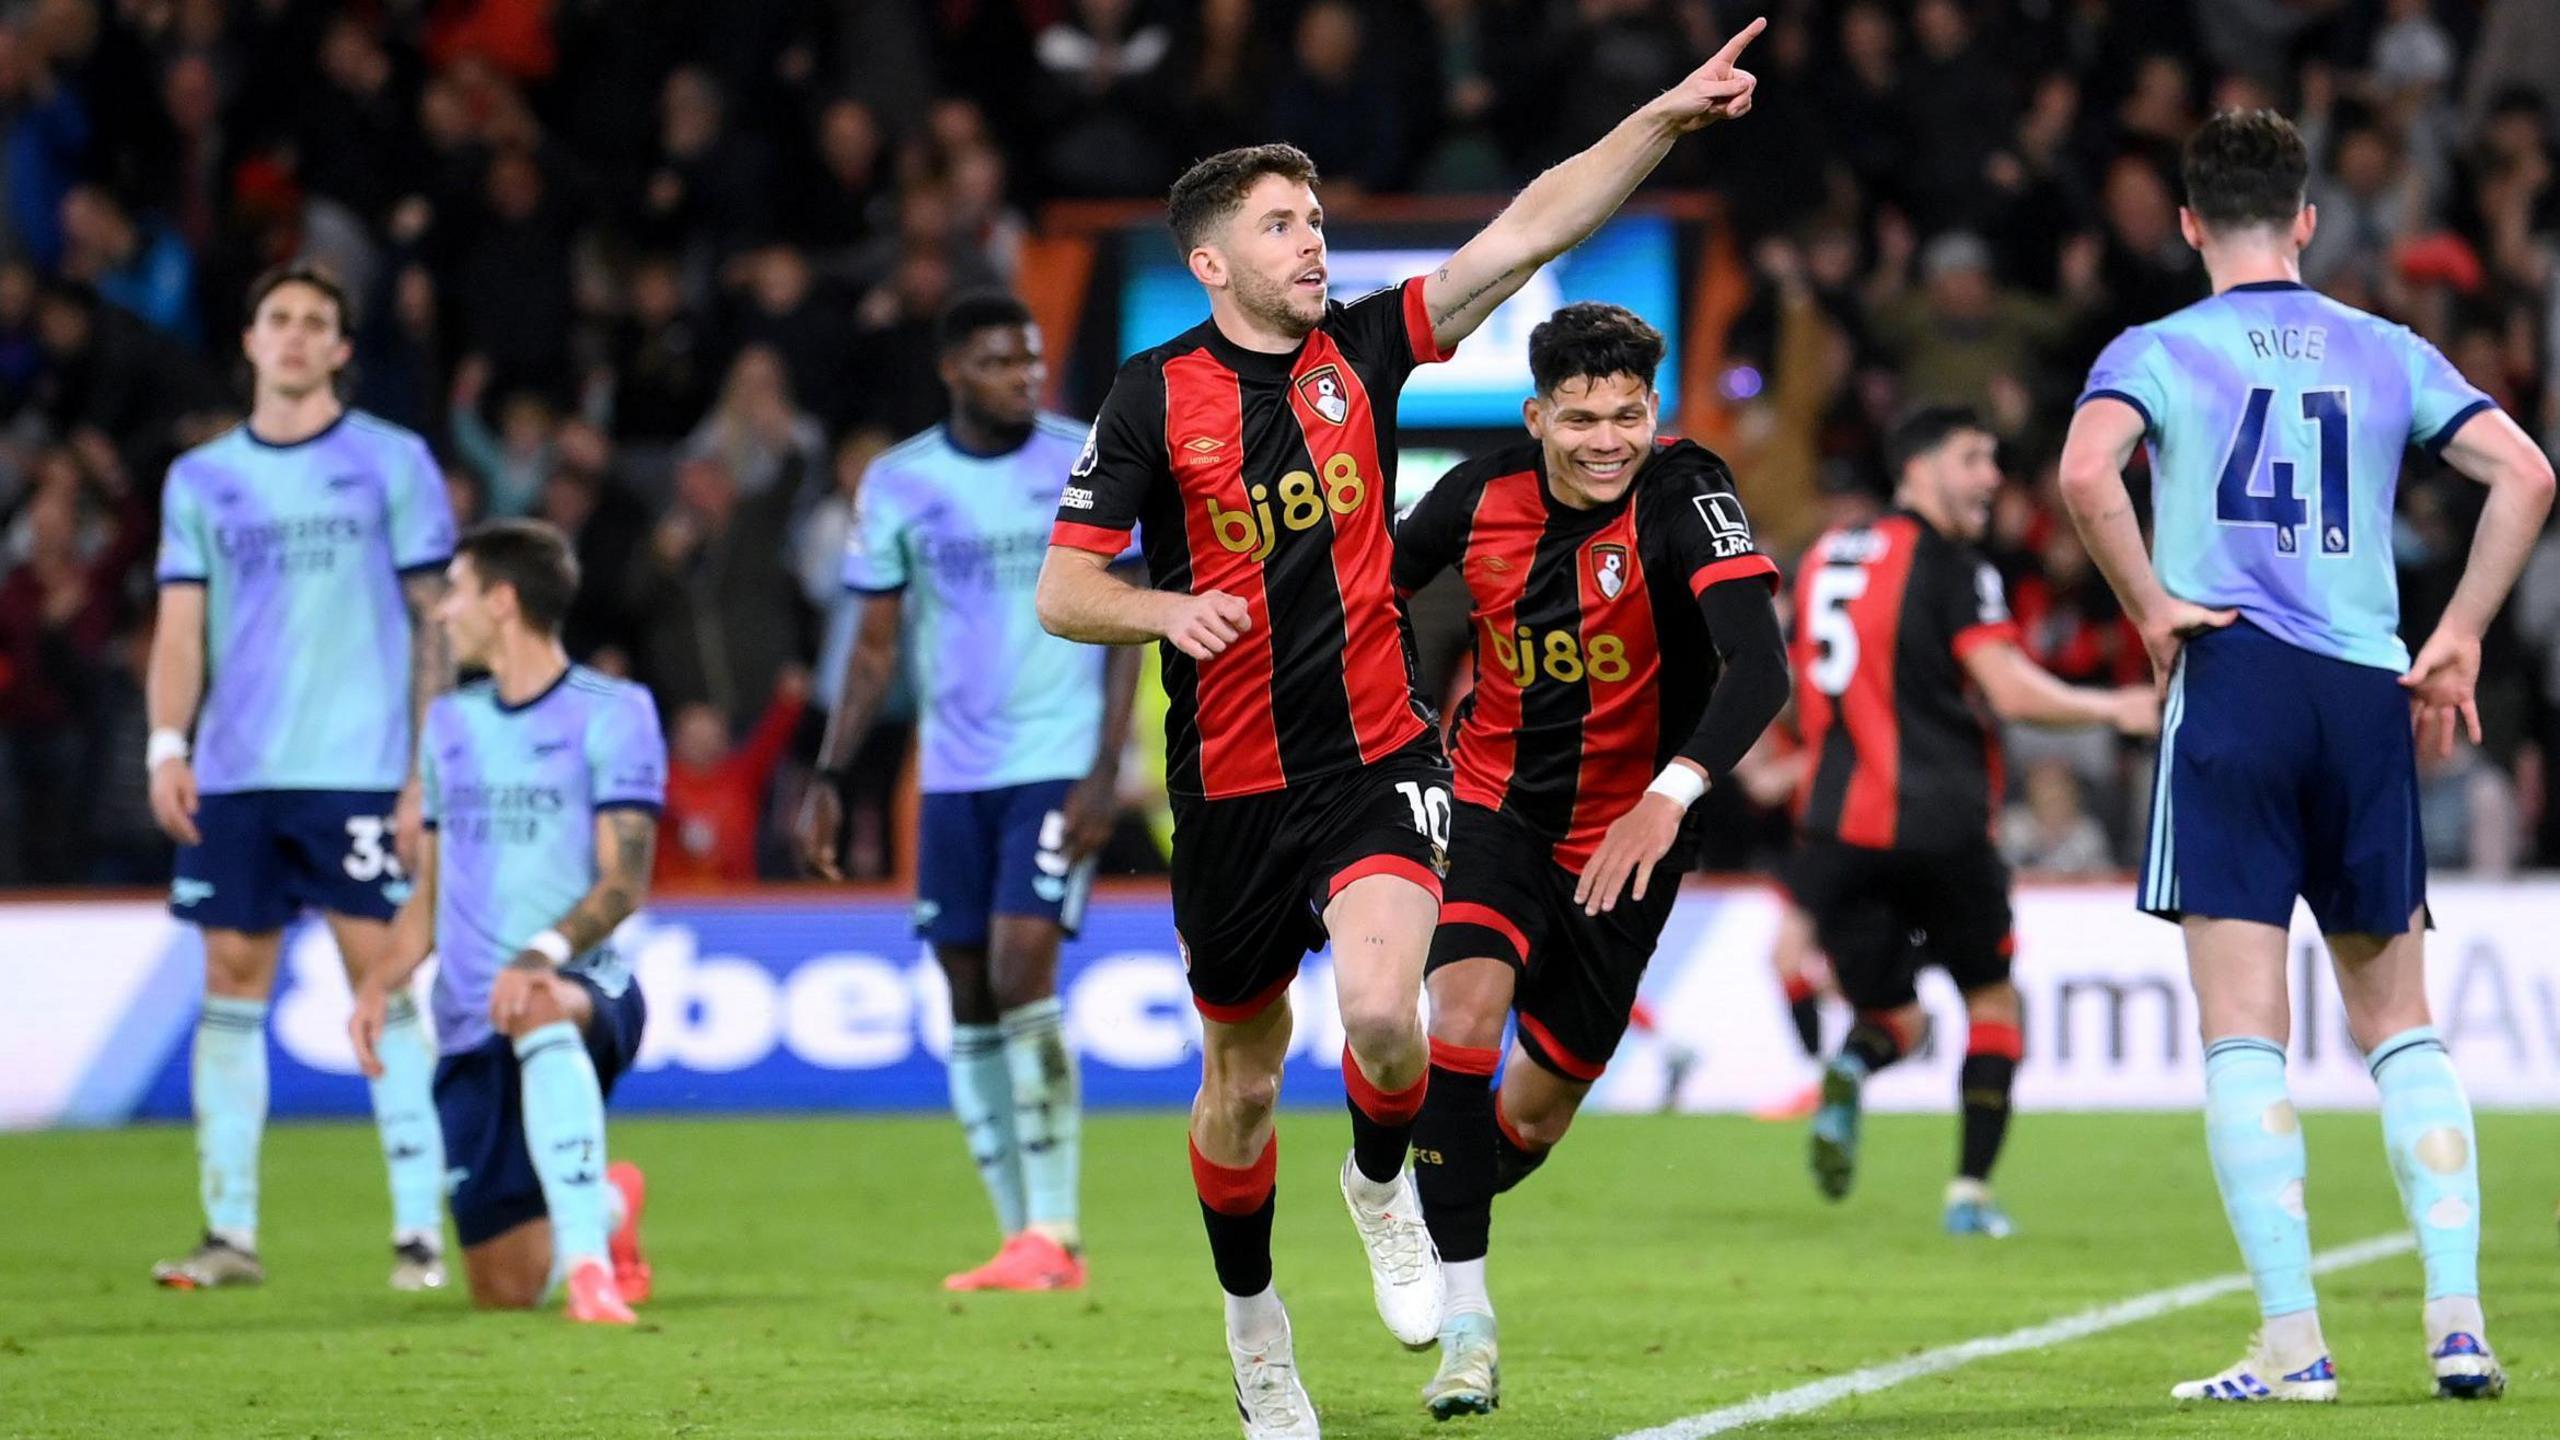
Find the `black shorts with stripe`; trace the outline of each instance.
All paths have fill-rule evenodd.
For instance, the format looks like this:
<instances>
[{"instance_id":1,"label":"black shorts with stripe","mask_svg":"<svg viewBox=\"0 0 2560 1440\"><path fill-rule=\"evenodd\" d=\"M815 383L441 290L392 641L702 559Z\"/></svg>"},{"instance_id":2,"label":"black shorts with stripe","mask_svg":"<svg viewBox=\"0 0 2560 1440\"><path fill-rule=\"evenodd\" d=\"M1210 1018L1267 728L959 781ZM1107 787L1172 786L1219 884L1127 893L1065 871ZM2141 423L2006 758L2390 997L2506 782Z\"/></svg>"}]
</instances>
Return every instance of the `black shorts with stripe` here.
<instances>
[{"instance_id":1,"label":"black shorts with stripe","mask_svg":"<svg viewBox=\"0 0 2560 1440\"><path fill-rule=\"evenodd\" d=\"M1535 1063L1566 1079L1586 1083L1599 1079L1625 1033L1641 982L1680 889L1678 869L1657 865L1642 901L1623 895L1615 909L1591 917L1573 902L1579 876L1555 861L1552 846L1518 822L1485 807L1460 802L1452 815L1450 872L1427 969L1433 971L1465 959L1492 958L1512 965L1518 974L1513 1002L1521 1047Z\"/></svg>"},{"instance_id":2,"label":"black shorts with stripe","mask_svg":"<svg viewBox=\"0 0 2560 1440\"><path fill-rule=\"evenodd\" d=\"M1960 991L1971 992L2009 979L2013 952L2010 877L2006 863L1989 841L1946 851L1869 848L1821 838L1806 841L1785 866L1785 885L1810 917L1845 997L1860 1011L1893 1010L1916 1002L1917 973L1930 964L1944 969Z\"/></svg>"},{"instance_id":3,"label":"black shorts with stripe","mask_svg":"<svg viewBox=\"0 0 2560 1440\"><path fill-rule=\"evenodd\" d=\"M1396 874L1439 895L1446 862L1449 770L1433 733L1369 765L1297 783L1283 789L1217 800L1175 794L1170 797L1175 824L1170 878L1175 927L1195 1005L1206 1018L1226 1023L1249 1021L1285 993L1306 954L1327 942L1322 911L1339 891L1367 874Z\"/></svg>"}]
</instances>

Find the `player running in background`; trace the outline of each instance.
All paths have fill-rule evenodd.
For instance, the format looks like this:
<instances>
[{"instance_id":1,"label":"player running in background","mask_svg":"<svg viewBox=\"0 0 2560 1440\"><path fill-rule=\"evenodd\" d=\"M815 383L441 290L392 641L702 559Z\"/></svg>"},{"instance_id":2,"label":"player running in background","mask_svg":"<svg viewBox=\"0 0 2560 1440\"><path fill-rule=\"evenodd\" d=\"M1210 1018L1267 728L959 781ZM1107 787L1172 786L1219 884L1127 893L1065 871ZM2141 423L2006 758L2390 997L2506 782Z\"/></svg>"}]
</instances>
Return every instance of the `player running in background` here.
<instances>
[{"instance_id":1,"label":"player running in background","mask_svg":"<svg viewBox=\"0 0 2560 1440\"><path fill-rule=\"evenodd\" d=\"M350 1031L361 1066L376 1075L391 1001L432 951L439 962L432 995L440 1049L434 1095L455 1177L450 1200L473 1301L487 1308L530 1308L563 1283L572 1321L630 1324L651 1283L636 1237L645 1184L636 1166L606 1163L604 1101L640 1050L646 1005L612 932L646 900L666 775L666 746L647 690L571 664L558 636L579 580L566 540L541 522L502 520L463 537L437 615L460 662L489 673L430 708L423 742L424 826L411 896L399 913L383 962L360 977Z\"/></svg>"},{"instance_id":2,"label":"player running in background","mask_svg":"<svg viewBox=\"0 0 2560 1440\"><path fill-rule=\"evenodd\" d=\"M269 1101L265 1023L286 926L306 907L322 910L351 977L376 967L407 884L403 860L416 841L415 725L431 698L450 686L453 666L429 618L453 544L453 523L440 469L420 437L345 406L335 385L350 360L353 317L337 282L319 269L295 265L271 270L250 287L242 345L255 381L249 419L172 463L163 498L158 611L147 680L149 790L156 819L178 845L170 908L202 931L207 981L190 1071L206 1235L192 1255L154 1267L158 1283L179 1290L258 1282L259 1155ZM432 1048L410 996L393 999L371 1092L393 1195L394 1288L415 1291L442 1285L443 1158L430 1093Z\"/></svg>"},{"instance_id":3,"label":"player running in background","mask_svg":"<svg viewBox=\"0 0 2560 1440\"><path fill-rule=\"evenodd\" d=\"M1403 623L1390 580L1396 396L1414 367L1443 359L1534 271L1603 224L1682 134L1747 111L1755 81L1733 61L1762 23L1754 20L1713 59L1580 154L1543 174L1439 270L1344 306L1328 300L1323 214L1307 156L1283 144L1227 152L1200 162L1172 189L1170 228L1210 301L1211 319L1123 366L1064 494L1038 602L1052 632L1093 643L1163 645L1170 789L1177 822L1171 881L1175 923L1203 1028L1203 1082L1189 1130L1192 1165L1224 1302L1243 1429L1258 1440L1319 1434L1270 1272L1276 1153L1272 1117L1292 1024L1285 994L1305 952L1331 937L1354 1143L1340 1176L1389 1332L1417 1349L1438 1336L1442 1280L1403 1161L1428 1078L1417 992L1437 913L1447 810L1446 769L1427 709L1416 700ZM1139 524L1153 589L1107 571Z\"/></svg>"},{"instance_id":4,"label":"player running in background","mask_svg":"<svg viewBox=\"0 0 2560 1440\"><path fill-rule=\"evenodd\" d=\"M1471 597L1477 681L1457 720L1450 874L1428 963L1430 1084L1414 1134L1415 1175L1446 1280L1440 1367L1422 1397L1435 1417L1489 1413L1499 1401L1496 1326L1485 1278L1492 1201L1542 1164L1617 1049L1695 842L1688 807L1735 766L1787 700L1786 652L1771 596L1779 571L1758 551L1725 463L1693 442L1658 440L1654 375L1665 346L1660 332L1618 305L1568 304L1532 331L1528 351L1536 392L1523 407L1532 441L1504 447L1452 469L1397 529L1393 581L1407 595L1457 565ZM1493 1084L1505 1022L1516 1011L1518 1035L1499 1089Z\"/></svg>"},{"instance_id":5,"label":"player running in background","mask_svg":"<svg viewBox=\"0 0 2560 1440\"><path fill-rule=\"evenodd\" d=\"M1994 436L1970 410L1933 406L1904 420L1889 439L1898 507L1876 521L1825 532L1808 551L1799 572L1793 643L1797 719L1811 760L1799 807L1801 846L1788 865L1788 885L1808 913L1856 1020L1824 1071L1811 1130L1812 1169L1822 1194L1843 1199L1855 1179L1864 1080L1918 1048L1929 1022L1915 990L1921 965L1942 967L1964 997L1968 1030L1959 1086L1962 1121L1958 1169L1944 1196L1948 1232L2003 1237L2012 1229L1987 1184L2006 1134L2012 1085L2023 1052L2018 994L2011 983L2010 876L1992 838L2002 782L1998 721L2059 725L2110 724L2129 736L2153 733L2160 707L2148 687L2108 690L2064 685L2023 652L1998 574L1975 552L2001 481Z\"/></svg>"},{"instance_id":6,"label":"player running in background","mask_svg":"<svg viewBox=\"0 0 2560 1440\"><path fill-rule=\"evenodd\" d=\"M2327 939L2351 1030L2379 1089L2385 1144L2424 1263L2424 1341L2439 1396L2495 1397L2506 1381L2486 1341L2477 1274L2480 1199L2471 1108L2431 1020L2424 983L2425 875L2412 725L2449 754L2457 723L2480 738L2474 698L2483 635L2535 542L2551 502L2552 467L2515 423L2411 331L2324 298L2300 284L2298 256L2314 235L2305 142L2283 117L2259 111L2217 114L2187 143L2182 233L2203 255L2214 296L2117 338L2097 361L2068 438L2060 478L2075 524L2145 642L2168 698L2139 905L2183 928L2206 1048L2206 1127L2212 1167L2265 1317L2258 1343L2227 1371L2173 1388L2177 1399L2334 1400L2338 1385L2318 1321L2304 1195L2306 1152L2286 1087L2288 925L2299 895ZM2464 576L2413 663L2402 642L2391 536L2399 465L2414 442L2490 489ZM2121 473L2137 442L2149 446L2155 550L2149 555Z\"/></svg>"},{"instance_id":7,"label":"player running in background","mask_svg":"<svg viewBox=\"0 0 2560 1440\"><path fill-rule=\"evenodd\" d=\"M914 643L922 725L922 804L916 923L948 978L954 1024L949 1069L951 1099L996 1212L1003 1245L992 1260L945 1280L951 1289L1080 1289L1085 1278L1077 1211L1080 1120L1076 1063L1066 1044L1056 978L1061 942L1079 928L1098 850L1111 833L1139 657L1136 651L1101 652L1046 634L1031 604L1061 489L1083 446L1083 430L1037 408L1045 373L1039 332L1026 306L1008 294L959 297L940 318L941 374L952 401L951 419L880 455L864 477L844 581L873 597L850 655L799 829L805 864L827 879L841 879L838 858L854 758L896 676L903 627Z\"/></svg>"}]
</instances>

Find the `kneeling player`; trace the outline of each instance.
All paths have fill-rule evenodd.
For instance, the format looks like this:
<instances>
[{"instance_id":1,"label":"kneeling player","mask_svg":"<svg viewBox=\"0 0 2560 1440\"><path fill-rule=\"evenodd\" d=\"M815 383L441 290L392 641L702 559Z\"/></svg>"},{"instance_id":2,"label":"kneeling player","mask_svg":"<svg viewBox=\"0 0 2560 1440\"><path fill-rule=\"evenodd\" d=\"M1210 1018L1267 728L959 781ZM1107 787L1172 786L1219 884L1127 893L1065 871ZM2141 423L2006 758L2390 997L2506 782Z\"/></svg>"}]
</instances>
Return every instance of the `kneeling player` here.
<instances>
[{"instance_id":1,"label":"kneeling player","mask_svg":"<svg viewBox=\"0 0 2560 1440\"><path fill-rule=\"evenodd\" d=\"M1657 440L1654 377L1663 337L1622 307L1576 303L1535 328L1529 347L1537 393L1524 407L1533 442L1509 447L1452 470L1398 529L1394 579L1407 594L1455 563L1471 592L1478 682L1458 721L1450 877L1429 963L1431 1079L1414 1139L1417 1183L1446 1276L1441 1368L1423 1398L1436 1417L1488 1412L1498 1402L1495 1328L1484 1277L1492 1199L1541 1164L1616 1049L1678 886L1689 805L1739 760L1786 700L1785 653L1770 595L1776 567L1756 550L1725 465L1692 442ZM1519 1039L1498 1095L1492 1086L1505 1017L1516 1008Z\"/></svg>"},{"instance_id":2,"label":"kneeling player","mask_svg":"<svg viewBox=\"0 0 2560 1440\"><path fill-rule=\"evenodd\" d=\"M1812 760L1799 808L1803 845L1787 867L1788 886L1809 914L1857 1021L1825 1071L1812 1129L1812 1169L1824 1195L1840 1200L1854 1181L1863 1081L1916 1049L1927 1026L1915 983L1921 964L1942 966L1964 995L1969 1030L1960 1082L1963 1123L1958 1173L1946 1193L1948 1232L2004 1237L2012 1228L1987 1186L2005 1135L2013 1079L2022 1055L2019 996L2010 982L2010 877L1990 835L2000 776L1998 732L1970 695L1977 686L2001 720L2045 724L2110 724L2130 736L2156 732L2159 706L2151 690L2074 688L2055 679L2022 650L1998 574L1974 552L2001 481L1994 435L1968 410L1940 406L1915 413L1892 436L1897 509L1872 522L1827 531L1808 552L1798 583L1795 665L1798 719Z\"/></svg>"},{"instance_id":3,"label":"kneeling player","mask_svg":"<svg viewBox=\"0 0 2560 1440\"><path fill-rule=\"evenodd\" d=\"M460 661L491 674L430 707L421 751L428 827L412 896L397 915L387 964L362 979L350 1030L363 1069L374 1074L389 999L433 950L440 958L432 998L442 1055L433 1084L447 1155L456 1172L450 1200L474 1301L485 1307L530 1308L565 1279L572 1321L629 1324L650 1283L636 1240L643 1185L636 1166L605 1166L604 1099L638 1052L646 1007L611 933L645 898L665 780L665 742L648 692L570 664L558 634L578 581L574 561L559 533L534 522L498 522L462 538L437 615Z\"/></svg>"}]
</instances>

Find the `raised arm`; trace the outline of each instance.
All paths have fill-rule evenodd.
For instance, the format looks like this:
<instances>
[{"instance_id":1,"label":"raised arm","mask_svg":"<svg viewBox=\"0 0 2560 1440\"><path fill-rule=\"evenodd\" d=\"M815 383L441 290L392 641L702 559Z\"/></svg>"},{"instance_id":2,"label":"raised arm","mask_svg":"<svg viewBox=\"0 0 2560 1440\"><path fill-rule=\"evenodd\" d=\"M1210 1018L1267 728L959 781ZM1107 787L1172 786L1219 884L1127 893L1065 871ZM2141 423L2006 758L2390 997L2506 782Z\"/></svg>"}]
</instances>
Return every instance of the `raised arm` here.
<instances>
[{"instance_id":1,"label":"raised arm","mask_svg":"<svg viewBox=\"0 0 2560 1440\"><path fill-rule=\"evenodd\" d=\"M2464 572L2435 629L2417 655L2402 683L2412 692L2421 742L2450 755L2457 720L2475 744L2482 738L2475 696L2482 640L2489 623L2510 592L2539 537L2553 500L2554 476L2551 462L2510 417L2498 409L2483 409L2463 422L2441 453L2456 470L2489 489Z\"/></svg>"},{"instance_id":2,"label":"raised arm","mask_svg":"<svg viewBox=\"0 0 2560 1440\"><path fill-rule=\"evenodd\" d=\"M2122 470L2148 426L2140 411L2123 399L2105 394L2085 401L2074 415L2060 463L2059 482L2065 503L2086 549L2140 633L2153 663L2156 686L2164 689L2186 638L2202 630L2227 626L2237 619L2237 611L2214 611L2168 595L2151 563Z\"/></svg>"},{"instance_id":3,"label":"raised arm","mask_svg":"<svg viewBox=\"0 0 2560 1440\"><path fill-rule=\"evenodd\" d=\"M1585 239L1614 213L1684 134L1749 112L1757 79L1735 65L1742 51L1765 27L1765 19L1754 19L1703 65L1584 150L1541 174L1489 225L1425 280L1424 298L1436 341L1443 352L1453 348L1524 284L1531 273Z\"/></svg>"}]
</instances>

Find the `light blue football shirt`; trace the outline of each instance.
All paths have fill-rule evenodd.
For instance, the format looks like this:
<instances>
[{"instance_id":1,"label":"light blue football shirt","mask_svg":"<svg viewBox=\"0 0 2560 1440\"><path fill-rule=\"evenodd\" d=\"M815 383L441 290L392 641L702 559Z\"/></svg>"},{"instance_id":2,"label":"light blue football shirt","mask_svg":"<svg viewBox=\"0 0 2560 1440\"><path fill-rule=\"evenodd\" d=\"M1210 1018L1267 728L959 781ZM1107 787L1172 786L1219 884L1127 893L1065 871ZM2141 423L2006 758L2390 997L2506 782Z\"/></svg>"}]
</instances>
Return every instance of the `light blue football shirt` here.
<instances>
[{"instance_id":1,"label":"light blue football shirt","mask_svg":"<svg viewBox=\"0 0 2560 1440\"><path fill-rule=\"evenodd\" d=\"M263 443L244 424L178 457L167 475L157 576L161 585L202 584L207 604L207 687L194 736L194 767L201 792L397 789L410 774L411 625L400 583L405 572L442 569L454 547L454 523L439 467L418 435L352 409L320 434L290 446Z\"/></svg>"},{"instance_id":2,"label":"light blue football shirt","mask_svg":"<svg viewBox=\"0 0 2560 1440\"><path fill-rule=\"evenodd\" d=\"M2104 395L2134 406L2145 418L2153 488L2155 567L2170 594L2207 607L2239 609L2250 622L2307 651L2397 672L2406 670L2392 542L2395 489L2407 445L2440 449L2467 420L2494 403L2462 377L2435 347L2408 330L2288 281L2242 285L2121 335L2097 359L2081 403Z\"/></svg>"},{"instance_id":3,"label":"light blue football shirt","mask_svg":"<svg viewBox=\"0 0 2560 1440\"><path fill-rule=\"evenodd\" d=\"M663 804L667 770L666 748L653 700L644 688L573 665L551 688L519 707L502 703L492 682L478 681L437 699L429 709L421 755L425 816L438 834L435 933L438 967L432 1000L439 1045L447 1055L475 1048L491 1036L487 1007L495 976L535 935L559 923L601 876L594 841L597 813L623 806L657 814ZM587 974L608 995L620 995L632 981L627 961L607 942L563 967Z\"/></svg>"},{"instance_id":4,"label":"light blue football shirt","mask_svg":"<svg viewBox=\"0 0 2560 1440\"><path fill-rule=\"evenodd\" d=\"M943 425L925 431L876 458L864 476L844 569L847 588L870 593L903 591L908 671L914 678L921 720L920 789L929 793L979 791L1087 775L1097 758L1105 651L1049 635L1034 613L1034 589L1047 552L1062 489L1082 452L1086 430L1058 417L1041 415L1024 445L1000 457L977 456L955 446Z\"/></svg>"}]
</instances>

